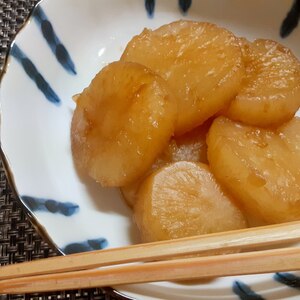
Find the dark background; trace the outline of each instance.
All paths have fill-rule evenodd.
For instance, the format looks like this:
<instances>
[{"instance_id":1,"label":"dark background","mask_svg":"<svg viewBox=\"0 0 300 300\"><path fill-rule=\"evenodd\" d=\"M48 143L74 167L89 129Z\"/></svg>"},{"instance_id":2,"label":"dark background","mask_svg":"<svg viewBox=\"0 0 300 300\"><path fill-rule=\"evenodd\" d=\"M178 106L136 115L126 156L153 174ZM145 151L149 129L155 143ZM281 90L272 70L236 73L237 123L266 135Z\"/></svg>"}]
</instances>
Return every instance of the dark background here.
<instances>
[{"instance_id":1,"label":"dark background","mask_svg":"<svg viewBox=\"0 0 300 300\"><path fill-rule=\"evenodd\" d=\"M58 255L37 233L29 221L16 199L11 190L7 180L1 159L0 160L0 265L16 263ZM1 73L3 72L5 59L9 47L15 35L25 22L32 9L39 0L0 0L0 61ZM84 290L43 294L23 295L0 295L0 300L13 299L32 299L36 300L73 299L121 299L120 297L111 295L111 290L103 291L99 289L94 289L90 290Z\"/></svg>"}]
</instances>

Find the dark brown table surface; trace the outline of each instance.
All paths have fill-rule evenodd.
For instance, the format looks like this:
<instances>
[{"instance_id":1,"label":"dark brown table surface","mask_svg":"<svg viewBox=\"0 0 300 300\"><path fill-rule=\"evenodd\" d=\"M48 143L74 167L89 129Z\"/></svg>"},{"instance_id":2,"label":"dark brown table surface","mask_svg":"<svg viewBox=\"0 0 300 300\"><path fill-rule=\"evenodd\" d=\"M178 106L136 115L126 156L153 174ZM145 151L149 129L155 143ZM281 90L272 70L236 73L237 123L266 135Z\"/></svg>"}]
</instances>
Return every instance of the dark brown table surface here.
<instances>
[{"instance_id":1,"label":"dark brown table surface","mask_svg":"<svg viewBox=\"0 0 300 300\"><path fill-rule=\"evenodd\" d=\"M33 227L10 189L1 160L0 161L0 265L16 263L58 255L56 251L49 246L38 234ZM37 0L0 0L0 66L2 71L6 54L12 41L18 30L23 25L35 4L39 1ZM111 294L100 289L85 290L62 292L55 292L44 294L20 295L0 295L0 300L9 299L37 299L41 300L68 299L120 299L120 297L108 295Z\"/></svg>"}]
</instances>

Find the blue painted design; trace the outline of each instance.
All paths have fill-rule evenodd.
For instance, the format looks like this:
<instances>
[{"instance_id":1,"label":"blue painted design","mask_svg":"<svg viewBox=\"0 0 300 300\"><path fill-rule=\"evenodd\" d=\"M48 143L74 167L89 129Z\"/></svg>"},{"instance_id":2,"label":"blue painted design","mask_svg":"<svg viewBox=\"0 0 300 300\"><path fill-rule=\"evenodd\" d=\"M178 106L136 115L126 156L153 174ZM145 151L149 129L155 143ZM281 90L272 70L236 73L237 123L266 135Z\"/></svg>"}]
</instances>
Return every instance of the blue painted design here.
<instances>
[{"instance_id":1,"label":"blue painted design","mask_svg":"<svg viewBox=\"0 0 300 300\"><path fill-rule=\"evenodd\" d=\"M145 7L149 17L153 17L155 8L155 0L145 0Z\"/></svg>"},{"instance_id":2,"label":"blue painted design","mask_svg":"<svg viewBox=\"0 0 300 300\"><path fill-rule=\"evenodd\" d=\"M179 6L183 13L187 13L187 12L191 6L192 2L192 0L179 0Z\"/></svg>"},{"instance_id":3,"label":"blue painted design","mask_svg":"<svg viewBox=\"0 0 300 300\"><path fill-rule=\"evenodd\" d=\"M33 63L16 44L14 44L11 49L11 54L22 66L27 75L33 80L38 88L50 102L59 105L61 102L60 98L57 95L46 80L44 78L37 69L35 65Z\"/></svg>"},{"instance_id":4,"label":"blue painted design","mask_svg":"<svg viewBox=\"0 0 300 300\"><path fill-rule=\"evenodd\" d=\"M22 199L31 211L42 211L49 212L55 214L61 214L68 217L73 215L79 211L79 206L80 205L69 202L60 202L55 200L33 197L23 195L25 196L21 196Z\"/></svg>"},{"instance_id":5,"label":"blue painted design","mask_svg":"<svg viewBox=\"0 0 300 300\"><path fill-rule=\"evenodd\" d=\"M300 15L300 0L294 0L294 1L291 8L286 17L282 23L280 30L280 36L283 38L287 37L297 26L299 21Z\"/></svg>"},{"instance_id":6,"label":"blue painted design","mask_svg":"<svg viewBox=\"0 0 300 300\"><path fill-rule=\"evenodd\" d=\"M88 240L86 241L73 243L68 245L61 249L65 254L72 254L77 253L90 251L97 250L101 250L107 247L108 247L108 241L104 238L100 238L98 239Z\"/></svg>"},{"instance_id":7,"label":"blue painted design","mask_svg":"<svg viewBox=\"0 0 300 300\"><path fill-rule=\"evenodd\" d=\"M242 300L264 300L264 298L260 295L251 290L251 288L247 285L244 283L240 281L234 281L233 286L233 292Z\"/></svg>"},{"instance_id":8,"label":"blue painted design","mask_svg":"<svg viewBox=\"0 0 300 300\"><path fill-rule=\"evenodd\" d=\"M274 280L275 280L280 283L288 286L293 288L300 289L300 277L290 273L278 273L274 274Z\"/></svg>"},{"instance_id":9,"label":"blue painted design","mask_svg":"<svg viewBox=\"0 0 300 300\"><path fill-rule=\"evenodd\" d=\"M55 32L51 23L42 9L41 6L37 6L35 10L34 11L33 16L37 23L39 25L43 35L51 49L58 61L64 68L65 70L74 75L78 74L77 73L75 67L75 65L68 52L64 45L61 42Z\"/></svg>"}]
</instances>

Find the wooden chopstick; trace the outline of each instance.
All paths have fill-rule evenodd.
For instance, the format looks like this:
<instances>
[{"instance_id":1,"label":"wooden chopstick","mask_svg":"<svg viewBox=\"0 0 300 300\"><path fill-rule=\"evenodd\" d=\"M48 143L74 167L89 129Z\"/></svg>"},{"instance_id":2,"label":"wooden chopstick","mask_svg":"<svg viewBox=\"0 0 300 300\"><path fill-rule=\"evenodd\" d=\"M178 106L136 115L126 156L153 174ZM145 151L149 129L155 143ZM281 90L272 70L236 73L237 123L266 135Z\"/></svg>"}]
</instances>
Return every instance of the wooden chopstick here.
<instances>
[{"instance_id":1,"label":"wooden chopstick","mask_svg":"<svg viewBox=\"0 0 300 300\"><path fill-rule=\"evenodd\" d=\"M213 250L220 252L235 249L260 249L267 246L281 245L298 241L300 240L300 221L266 226L206 235L153 243L133 245L133 246L96 251L70 255L52 258L12 265L0 267L0 280L29 276L89 269L104 266L135 262L142 262L172 258L177 258L181 256L206 253Z\"/></svg>"},{"instance_id":2,"label":"wooden chopstick","mask_svg":"<svg viewBox=\"0 0 300 300\"><path fill-rule=\"evenodd\" d=\"M63 290L110 286L126 284L160 281L173 280L181 280L205 278L221 276L242 275L274 272L291 271L300 269L300 248L286 248L260 251L243 253L181 259L130 265L109 267L105 267L101 269L79 271L46 275L40 275L22 278L4 280L0 281L0 293L11 294Z\"/></svg>"}]
</instances>

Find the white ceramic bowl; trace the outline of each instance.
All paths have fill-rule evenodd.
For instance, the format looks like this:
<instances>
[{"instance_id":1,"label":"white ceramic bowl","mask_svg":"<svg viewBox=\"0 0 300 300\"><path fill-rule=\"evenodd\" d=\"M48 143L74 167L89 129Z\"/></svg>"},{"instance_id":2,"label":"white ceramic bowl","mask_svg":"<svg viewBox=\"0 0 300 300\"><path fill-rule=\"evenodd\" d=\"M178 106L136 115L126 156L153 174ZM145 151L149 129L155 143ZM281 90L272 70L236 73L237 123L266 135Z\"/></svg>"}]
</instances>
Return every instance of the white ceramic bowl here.
<instances>
[{"instance_id":1,"label":"white ceramic bowl","mask_svg":"<svg viewBox=\"0 0 300 300\"><path fill-rule=\"evenodd\" d=\"M118 190L102 188L88 178L79 178L74 167L70 147L70 123L74 107L72 96L87 86L95 74L105 65L119 58L127 43L133 35L140 33L144 27L153 28L178 19L188 19L212 22L232 30L235 34L252 39L258 37L277 40L289 47L300 57L300 30L295 30L284 40L280 39L279 30L282 21L290 8L291 1L282 0L248 1L232 0L192 1L162 0L152 1L132 0L44 0L35 10L24 29L18 34L7 60L7 69L1 84L1 146L5 155L4 159L14 187L24 207L34 223L46 238L63 253L69 253L127 245L139 242L137 230L131 219L131 212L122 200ZM144 299L300 299L299 290L288 285L300 286L300 278L292 274L270 274L238 277L220 278L203 284L185 285L170 283L159 283L124 286L121 290L122 294Z\"/></svg>"}]
</instances>

